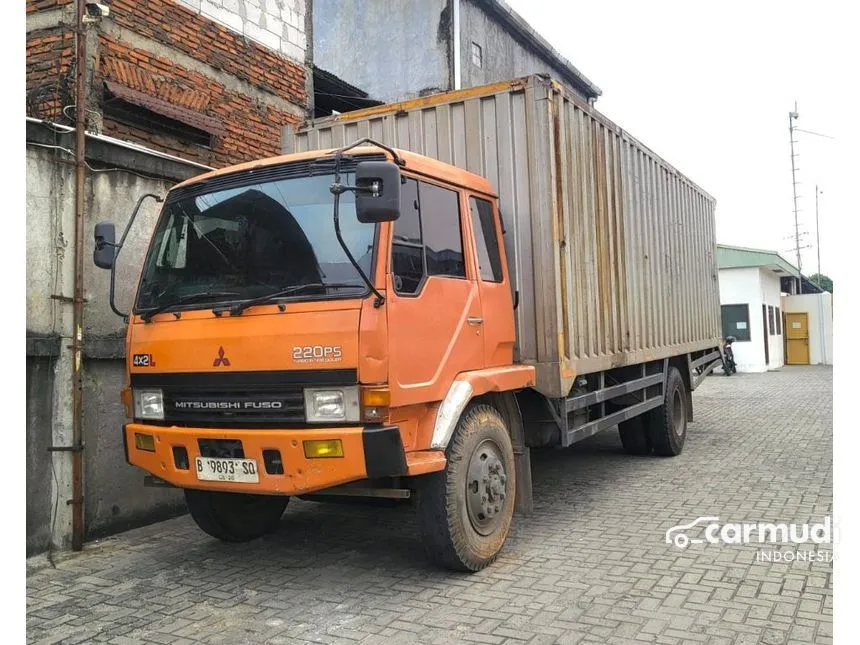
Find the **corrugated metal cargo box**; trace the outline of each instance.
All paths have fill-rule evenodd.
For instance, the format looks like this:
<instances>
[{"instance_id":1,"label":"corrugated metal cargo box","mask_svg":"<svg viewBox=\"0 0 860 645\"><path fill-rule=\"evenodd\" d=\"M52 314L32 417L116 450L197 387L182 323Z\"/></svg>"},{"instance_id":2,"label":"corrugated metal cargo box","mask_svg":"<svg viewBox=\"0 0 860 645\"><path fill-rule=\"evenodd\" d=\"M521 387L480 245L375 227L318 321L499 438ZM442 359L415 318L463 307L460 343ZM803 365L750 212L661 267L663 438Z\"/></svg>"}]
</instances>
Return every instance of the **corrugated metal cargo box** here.
<instances>
[{"instance_id":1,"label":"corrugated metal cargo box","mask_svg":"<svg viewBox=\"0 0 860 645\"><path fill-rule=\"evenodd\" d=\"M642 144L557 83L542 76L532 76L508 82L441 94L317 120L300 129L291 140L293 151L334 148L368 136L392 146L440 159L488 178L498 192L509 265L519 300L516 316L518 360L537 365L538 389L548 396L567 396L576 375L716 347L720 331L713 198Z\"/></svg>"}]
</instances>

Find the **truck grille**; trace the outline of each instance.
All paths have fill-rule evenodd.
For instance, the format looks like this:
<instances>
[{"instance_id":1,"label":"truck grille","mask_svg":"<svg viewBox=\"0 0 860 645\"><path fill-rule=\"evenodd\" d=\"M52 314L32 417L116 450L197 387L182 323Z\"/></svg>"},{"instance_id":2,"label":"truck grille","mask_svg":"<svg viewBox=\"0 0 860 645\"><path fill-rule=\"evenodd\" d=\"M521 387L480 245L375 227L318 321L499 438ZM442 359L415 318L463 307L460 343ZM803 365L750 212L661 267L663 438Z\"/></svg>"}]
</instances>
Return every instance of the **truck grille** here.
<instances>
[{"instance_id":1,"label":"truck grille","mask_svg":"<svg viewBox=\"0 0 860 645\"><path fill-rule=\"evenodd\" d=\"M264 372L145 374L131 374L132 388L160 388L163 394L165 420L161 421L145 421L153 425L200 427L301 427L306 426L303 391L305 387L343 386L357 383L357 370L323 370Z\"/></svg>"}]
</instances>

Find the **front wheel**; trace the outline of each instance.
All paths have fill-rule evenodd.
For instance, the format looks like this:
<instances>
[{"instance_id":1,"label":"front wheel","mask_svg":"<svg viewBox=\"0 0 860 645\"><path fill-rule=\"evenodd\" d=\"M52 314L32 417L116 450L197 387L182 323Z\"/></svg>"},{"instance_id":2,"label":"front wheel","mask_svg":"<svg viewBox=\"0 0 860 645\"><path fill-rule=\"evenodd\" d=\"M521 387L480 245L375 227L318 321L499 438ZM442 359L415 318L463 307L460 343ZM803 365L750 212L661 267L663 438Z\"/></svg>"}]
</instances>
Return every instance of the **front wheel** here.
<instances>
[{"instance_id":1,"label":"front wheel","mask_svg":"<svg viewBox=\"0 0 860 645\"><path fill-rule=\"evenodd\" d=\"M500 414L495 408L485 405L473 405L463 413L446 451L447 463L445 470L425 476L418 494L417 513L422 540L429 557L439 565L453 570L474 572L484 568L496 559L508 535L514 509L515 471L513 450L508 430Z\"/></svg>"},{"instance_id":2,"label":"front wheel","mask_svg":"<svg viewBox=\"0 0 860 645\"><path fill-rule=\"evenodd\" d=\"M185 499L190 513L199 528L211 536L223 541L237 543L251 541L275 530L289 500L287 496L271 496L185 489Z\"/></svg>"}]
</instances>

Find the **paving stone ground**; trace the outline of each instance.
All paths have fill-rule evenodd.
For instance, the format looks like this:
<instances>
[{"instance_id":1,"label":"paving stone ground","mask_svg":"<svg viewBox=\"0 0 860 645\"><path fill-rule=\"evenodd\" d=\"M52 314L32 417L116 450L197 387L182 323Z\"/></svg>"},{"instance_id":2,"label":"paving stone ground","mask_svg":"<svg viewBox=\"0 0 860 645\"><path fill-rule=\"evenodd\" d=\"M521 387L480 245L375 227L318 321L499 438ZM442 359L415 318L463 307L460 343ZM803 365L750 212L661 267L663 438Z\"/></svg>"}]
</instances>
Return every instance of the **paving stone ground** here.
<instances>
[{"instance_id":1,"label":"paving stone ground","mask_svg":"<svg viewBox=\"0 0 860 645\"><path fill-rule=\"evenodd\" d=\"M708 377L694 395L695 415L683 455L672 459L626 456L615 431L606 432L565 450L533 452L535 513L518 518L499 561L473 576L436 570L424 561L412 509L334 505L292 500L276 534L246 545L225 545L201 533L186 516L89 544L82 553L58 556L55 569L38 557L28 563L27 598L28 641L32 643L280 644L303 643L524 643L803 644L832 642L832 562L757 562L761 545L694 544L683 550L663 542L667 528L713 514L723 522L819 522L832 512L832 369L819 367L786 367L777 372Z\"/></svg>"}]
</instances>

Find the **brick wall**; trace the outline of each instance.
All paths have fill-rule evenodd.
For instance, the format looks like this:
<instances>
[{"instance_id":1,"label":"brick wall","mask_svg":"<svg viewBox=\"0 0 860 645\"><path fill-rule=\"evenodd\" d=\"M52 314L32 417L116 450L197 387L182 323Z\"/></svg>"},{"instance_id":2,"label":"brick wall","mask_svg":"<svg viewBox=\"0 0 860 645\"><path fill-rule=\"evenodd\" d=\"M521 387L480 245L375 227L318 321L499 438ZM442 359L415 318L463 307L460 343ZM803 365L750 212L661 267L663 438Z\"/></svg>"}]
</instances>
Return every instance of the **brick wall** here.
<instances>
[{"instance_id":1,"label":"brick wall","mask_svg":"<svg viewBox=\"0 0 860 645\"><path fill-rule=\"evenodd\" d=\"M56 28L30 32L27 37L26 50L26 72L27 114L40 118L57 120L62 118L62 108L73 103L74 89L73 67L75 39L74 32Z\"/></svg>"},{"instance_id":2,"label":"brick wall","mask_svg":"<svg viewBox=\"0 0 860 645\"><path fill-rule=\"evenodd\" d=\"M299 61L304 61L308 44L305 24L307 4L306 0L276 0L265 2L258 0L176 0L200 14L222 24L250 39L284 55Z\"/></svg>"},{"instance_id":3,"label":"brick wall","mask_svg":"<svg viewBox=\"0 0 860 645\"><path fill-rule=\"evenodd\" d=\"M29 13L48 9L52 9L67 5L72 4L73 0L26 0L26 11Z\"/></svg>"},{"instance_id":4,"label":"brick wall","mask_svg":"<svg viewBox=\"0 0 860 645\"><path fill-rule=\"evenodd\" d=\"M283 125L299 123L308 104L305 67L256 43L172 0L112 0L109 18L105 20L156 43L135 47L103 32L99 34L93 74L92 102L100 105L105 96L103 80L112 80L173 104L216 119L224 126L225 135L214 137L211 147L200 146L139 125L134 126L106 117L103 121L103 133L133 141L191 160L218 167L280 153ZM59 28L29 32L27 46L28 115L62 119L60 108L74 103L74 79L72 74L74 33ZM189 69L172 60L170 51L178 52L217 70L220 74L206 75L205 68ZM27 0L28 13L67 4L72 0ZM241 91L249 85L254 88L254 98ZM243 82L230 84L231 77ZM285 102L296 107L291 112ZM157 55L148 50L162 50Z\"/></svg>"},{"instance_id":5,"label":"brick wall","mask_svg":"<svg viewBox=\"0 0 860 645\"><path fill-rule=\"evenodd\" d=\"M187 7L169 0L148 0L145 4L135 0L114 0L111 5L111 18L119 25L160 42L247 82L262 90L270 92L303 108L307 105L304 67L287 59L256 43L245 39L240 35L220 24L201 16Z\"/></svg>"},{"instance_id":6,"label":"brick wall","mask_svg":"<svg viewBox=\"0 0 860 645\"><path fill-rule=\"evenodd\" d=\"M184 158L215 166L220 166L279 153L282 127L288 124L298 124L300 117L260 103L243 94L230 90L201 73L188 70L167 58L155 56L144 50L131 48L118 40L101 35L98 66L94 77L99 88L104 80L112 80L183 107L196 110L221 121L227 132L224 137L217 137L211 149L191 144L157 133L153 133L108 119L104 120L104 132L109 135L138 142Z\"/></svg>"}]
</instances>

